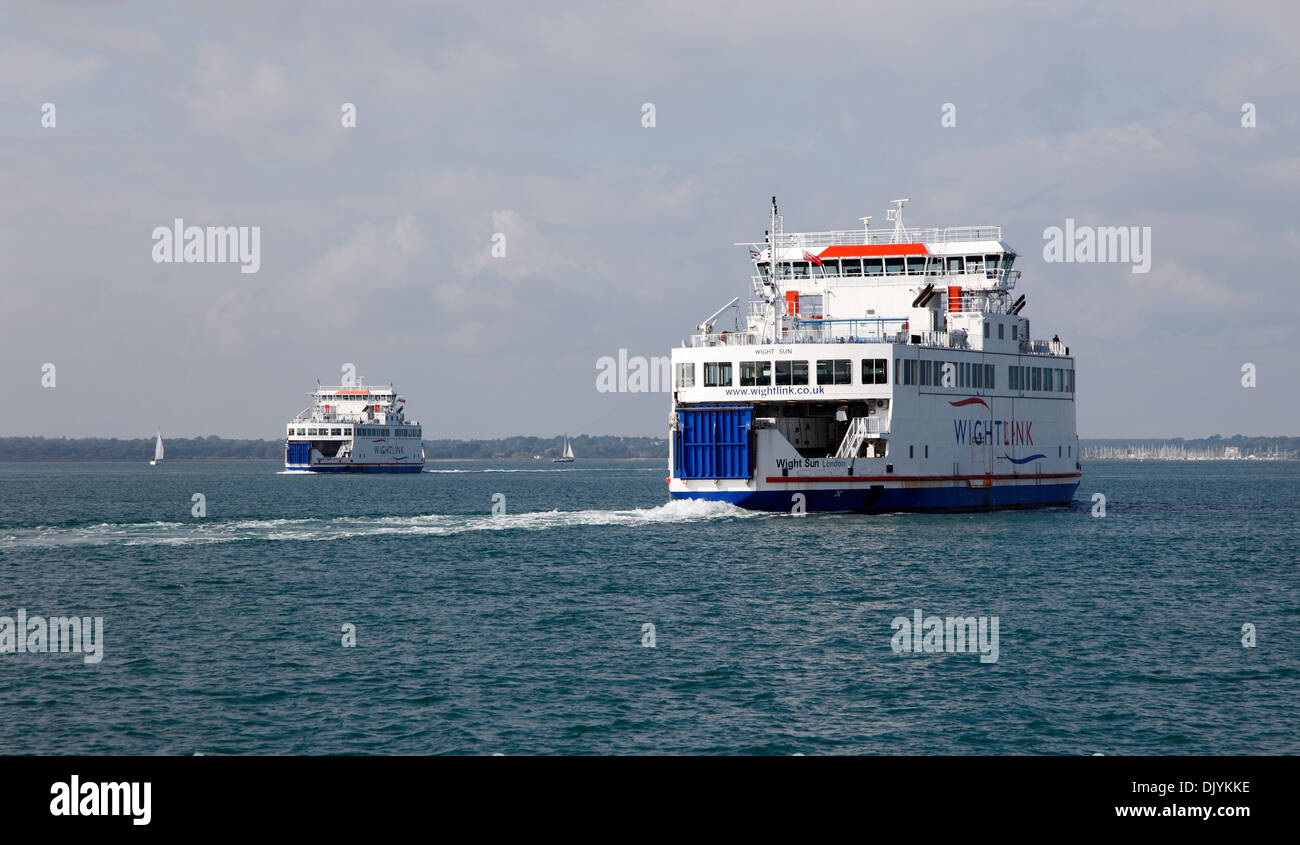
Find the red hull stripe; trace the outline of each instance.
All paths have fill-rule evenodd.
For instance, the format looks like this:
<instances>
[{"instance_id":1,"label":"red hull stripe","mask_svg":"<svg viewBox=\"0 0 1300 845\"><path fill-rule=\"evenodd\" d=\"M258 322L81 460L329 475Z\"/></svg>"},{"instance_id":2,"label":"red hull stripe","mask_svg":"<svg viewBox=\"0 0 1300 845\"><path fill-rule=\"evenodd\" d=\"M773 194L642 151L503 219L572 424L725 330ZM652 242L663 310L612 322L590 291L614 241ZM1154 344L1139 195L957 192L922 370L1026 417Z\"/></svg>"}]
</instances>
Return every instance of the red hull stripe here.
<instances>
[{"instance_id":1,"label":"red hull stripe","mask_svg":"<svg viewBox=\"0 0 1300 845\"><path fill-rule=\"evenodd\" d=\"M904 482L923 481L1008 480L1024 480L1070 478L1080 478L1082 473L1072 472L1070 473L1040 474L1036 475L1016 474L971 475L907 476L890 475L880 476L791 476L769 477L765 479L767 483L827 483L900 481Z\"/></svg>"},{"instance_id":2,"label":"red hull stripe","mask_svg":"<svg viewBox=\"0 0 1300 845\"><path fill-rule=\"evenodd\" d=\"M818 253L819 258L833 258L867 256L922 255L929 255L928 251L923 243L911 243L909 244L886 244L831 246Z\"/></svg>"}]
</instances>

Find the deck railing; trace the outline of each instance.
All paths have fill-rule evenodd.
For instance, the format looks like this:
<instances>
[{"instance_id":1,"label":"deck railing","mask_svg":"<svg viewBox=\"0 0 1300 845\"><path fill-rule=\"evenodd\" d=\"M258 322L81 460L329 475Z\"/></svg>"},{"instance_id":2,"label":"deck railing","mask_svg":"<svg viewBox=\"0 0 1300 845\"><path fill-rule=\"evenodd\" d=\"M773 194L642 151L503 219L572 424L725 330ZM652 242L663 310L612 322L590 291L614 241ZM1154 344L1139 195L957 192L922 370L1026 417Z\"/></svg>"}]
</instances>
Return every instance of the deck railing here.
<instances>
[{"instance_id":1,"label":"deck railing","mask_svg":"<svg viewBox=\"0 0 1300 845\"><path fill-rule=\"evenodd\" d=\"M906 228L899 234L892 228L868 230L863 229L815 232L784 233L778 237L776 245L780 248L809 247L823 247L835 245L859 245L901 243L944 243L964 241L1002 241L1002 227L989 225L984 226L936 228ZM754 243L749 246L765 246L766 244Z\"/></svg>"},{"instance_id":2,"label":"deck railing","mask_svg":"<svg viewBox=\"0 0 1300 845\"><path fill-rule=\"evenodd\" d=\"M798 343L825 344L896 343L908 345L915 336L920 338L919 346L933 348L972 349L966 330L946 331L907 332L897 328L897 320L854 320L798 321L810 324L806 329L801 325L784 333L776 344L769 338L761 338L750 332L724 332L692 335L684 346L697 348L704 347L765 346L786 345ZM1019 353L1025 355L1068 356L1068 348L1063 342L1054 340L1021 340L1019 344ZM892 322L894 326L885 325Z\"/></svg>"}]
</instances>

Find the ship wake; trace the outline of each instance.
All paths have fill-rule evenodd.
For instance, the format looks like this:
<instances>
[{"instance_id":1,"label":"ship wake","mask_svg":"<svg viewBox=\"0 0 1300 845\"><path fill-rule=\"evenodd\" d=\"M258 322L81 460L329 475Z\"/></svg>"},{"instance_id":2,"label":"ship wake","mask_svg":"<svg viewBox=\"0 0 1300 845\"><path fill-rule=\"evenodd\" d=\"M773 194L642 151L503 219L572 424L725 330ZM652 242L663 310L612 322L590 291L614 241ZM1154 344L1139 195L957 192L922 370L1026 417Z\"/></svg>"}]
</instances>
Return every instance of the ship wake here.
<instances>
[{"instance_id":1,"label":"ship wake","mask_svg":"<svg viewBox=\"0 0 1300 845\"><path fill-rule=\"evenodd\" d=\"M501 514L434 514L407 516L286 519L209 519L181 522L104 523L74 527L41 527L0 529L0 549L81 546L183 546L199 544L268 541L308 542L394 536L449 536L479 531L544 531L587 526L635 526L756 518L764 515L725 503L680 499L657 507L619 510L543 511Z\"/></svg>"}]
</instances>

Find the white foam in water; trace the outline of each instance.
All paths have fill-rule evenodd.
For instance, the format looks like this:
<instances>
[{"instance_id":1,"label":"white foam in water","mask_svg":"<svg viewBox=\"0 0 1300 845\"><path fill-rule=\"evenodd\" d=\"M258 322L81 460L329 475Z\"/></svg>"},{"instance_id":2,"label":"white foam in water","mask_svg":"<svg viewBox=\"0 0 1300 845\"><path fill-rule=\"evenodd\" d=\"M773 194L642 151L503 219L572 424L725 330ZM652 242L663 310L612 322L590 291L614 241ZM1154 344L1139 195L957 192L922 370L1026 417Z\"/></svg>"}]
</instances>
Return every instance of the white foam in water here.
<instances>
[{"instance_id":1,"label":"white foam in water","mask_svg":"<svg viewBox=\"0 0 1300 845\"><path fill-rule=\"evenodd\" d=\"M0 540L0 548L29 546L112 545L181 545L251 541L315 541L377 536L455 535L467 532L513 530L540 531L579 526L630 526L759 517L763 515L725 503L696 500L676 500L657 507L621 510L541 511L492 516L485 514L451 515L438 514L363 518L238 520L197 522L105 523L87 527L13 529Z\"/></svg>"}]
</instances>

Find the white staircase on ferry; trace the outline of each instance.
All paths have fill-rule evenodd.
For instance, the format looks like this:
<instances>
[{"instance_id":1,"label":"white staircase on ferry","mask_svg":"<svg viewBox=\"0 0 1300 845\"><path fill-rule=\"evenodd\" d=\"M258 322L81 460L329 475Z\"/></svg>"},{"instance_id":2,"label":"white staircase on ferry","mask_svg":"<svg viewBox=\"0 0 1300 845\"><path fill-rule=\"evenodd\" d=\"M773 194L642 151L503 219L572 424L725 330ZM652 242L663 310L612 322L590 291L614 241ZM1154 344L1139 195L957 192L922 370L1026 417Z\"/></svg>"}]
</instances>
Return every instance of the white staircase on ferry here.
<instances>
[{"instance_id":1,"label":"white staircase on ferry","mask_svg":"<svg viewBox=\"0 0 1300 845\"><path fill-rule=\"evenodd\" d=\"M853 458L857 456L864 442L870 435L867 417L855 417L851 421L844 437L840 444L834 457L839 458Z\"/></svg>"}]
</instances>

